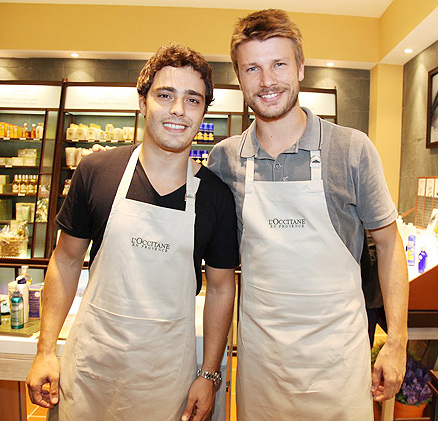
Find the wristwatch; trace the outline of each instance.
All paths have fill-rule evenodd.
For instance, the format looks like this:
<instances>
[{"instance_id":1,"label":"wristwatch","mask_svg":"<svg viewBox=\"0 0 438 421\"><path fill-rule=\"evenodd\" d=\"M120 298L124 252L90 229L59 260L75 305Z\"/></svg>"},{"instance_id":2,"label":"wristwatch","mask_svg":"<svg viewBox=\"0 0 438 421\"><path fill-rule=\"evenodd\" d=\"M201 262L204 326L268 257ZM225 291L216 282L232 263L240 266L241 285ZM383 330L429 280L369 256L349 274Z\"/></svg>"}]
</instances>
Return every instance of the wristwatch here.
<instances>
[{"instance_id":1,"label":"wristwatch","mask_svg":"<svg viewBox=\"0 0 438 421\"><path fill-rule=\"evenodd\" d=\"M211 380L216 388L217 389L219 388L221 383L222 377L222 372L220 371L213 372L205 371L201 370L203 369L198 369L197 371L197 375L198 377L202 377L208 380Z\"/></svg>"}]
</instances>

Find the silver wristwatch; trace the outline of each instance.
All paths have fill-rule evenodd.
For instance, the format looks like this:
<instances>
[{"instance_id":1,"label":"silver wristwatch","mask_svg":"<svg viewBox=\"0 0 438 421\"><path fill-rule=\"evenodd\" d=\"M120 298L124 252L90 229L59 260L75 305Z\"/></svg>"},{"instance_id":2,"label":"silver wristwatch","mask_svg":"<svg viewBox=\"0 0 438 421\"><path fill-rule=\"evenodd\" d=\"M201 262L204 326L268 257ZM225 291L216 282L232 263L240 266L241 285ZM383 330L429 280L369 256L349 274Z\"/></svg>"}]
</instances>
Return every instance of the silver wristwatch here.
<instances>
[{"instance_id":1,"label":"silver wristwatch","mask_svg":"<svg viewBox=\"0 0 438 421\"><path fill-rule=\"evenodd\" d=\"M201 370L203 369L198 369L197 371L197 375L198 377L202 377L208 380L211 380L217 389L218 389L221 383L222 377L222 372L220 371L213 372L205 371Z\"/></svg>"}]
</instances>

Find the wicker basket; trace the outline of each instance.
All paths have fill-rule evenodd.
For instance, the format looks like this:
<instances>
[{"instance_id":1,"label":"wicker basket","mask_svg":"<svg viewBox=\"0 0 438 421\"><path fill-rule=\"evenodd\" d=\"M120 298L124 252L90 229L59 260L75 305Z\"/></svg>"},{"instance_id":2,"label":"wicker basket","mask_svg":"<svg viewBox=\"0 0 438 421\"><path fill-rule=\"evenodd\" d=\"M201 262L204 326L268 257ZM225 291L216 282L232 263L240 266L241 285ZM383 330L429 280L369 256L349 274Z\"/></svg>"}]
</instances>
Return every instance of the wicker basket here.
<instances>
[{"instance_id":1,"label":"wicker basket","mask_svg":"<svg viewBox=\"0 0 438 421\"><path fill-rule=\"evenodd\" d=\"M0 257L26 257L27 255L28 241L28 237L16 237L4 236L0 235Z\"/></svg>"}]
</instances>

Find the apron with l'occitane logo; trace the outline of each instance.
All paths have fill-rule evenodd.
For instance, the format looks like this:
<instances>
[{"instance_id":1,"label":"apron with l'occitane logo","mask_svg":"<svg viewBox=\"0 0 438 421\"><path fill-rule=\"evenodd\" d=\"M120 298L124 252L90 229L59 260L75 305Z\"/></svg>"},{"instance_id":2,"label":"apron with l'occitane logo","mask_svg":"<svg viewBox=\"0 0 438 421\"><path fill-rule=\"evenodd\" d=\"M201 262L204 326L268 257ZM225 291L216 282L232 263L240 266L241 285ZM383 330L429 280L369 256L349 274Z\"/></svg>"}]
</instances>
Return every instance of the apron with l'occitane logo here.
<instances>
[{"instance_id":1,"label":"apron with l'occitane logo","mask_svg":"<svg viewBox=\"0 0 438 421\"><path fill-rule=\"evenodd\" d=\"M189 388L196 376L195 327L194 323L196 282L193 260L195 209L195 196L200 180L194 177L190 159L188 163L187 178L186 210L180 211L151 205L126 198L140 151L139 147L134 150L125 171L114 200L102 243L90 270L90 279L74 324L61 358L60 385L60 401L50 415L61 420L149 420L172 421L179 420L184 409Z\"/></svg>"},{"instance_id":2,"label":"apron with l'occitane logo","mask_svg":"<svg viewBox=\"0 0 438 421\"><path fill-rule=\"evenodd\" d=\"M254 158L247 158L246 166L245 195L243 209L243 231L241 247L242 275L238 345L237 393L238 421L355 421L369 421L373 419L371 385L370 356L366 317L359 266L334 229L328 213L321 176L320 150L310 152L311 181L283 182L254 181Z\"/></svg>"}]
</instances>

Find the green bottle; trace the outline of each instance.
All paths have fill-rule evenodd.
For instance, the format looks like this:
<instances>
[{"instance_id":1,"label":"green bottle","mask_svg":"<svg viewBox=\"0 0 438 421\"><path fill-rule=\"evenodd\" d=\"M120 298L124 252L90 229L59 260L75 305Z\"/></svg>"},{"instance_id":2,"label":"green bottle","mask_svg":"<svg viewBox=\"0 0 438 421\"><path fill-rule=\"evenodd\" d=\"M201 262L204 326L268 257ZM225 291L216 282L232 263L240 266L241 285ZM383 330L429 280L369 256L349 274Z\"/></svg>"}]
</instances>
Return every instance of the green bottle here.
<instances>
[{"instance_id":1,"label":"green bottle","mask_svg":"<svg viewBox=\"0 0 438 421\"><path fill-rule=\"evenodd\" d=\"M11 329L20 329L24 327L24 307L23 298L18 290L15 290L11 299Z\"/></svg>"}]
</instances>

